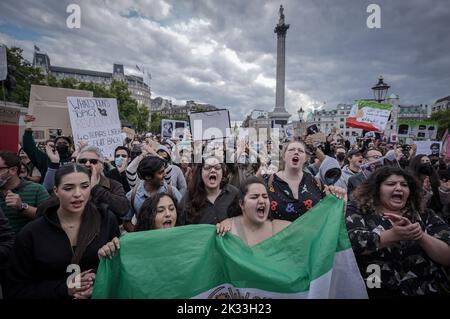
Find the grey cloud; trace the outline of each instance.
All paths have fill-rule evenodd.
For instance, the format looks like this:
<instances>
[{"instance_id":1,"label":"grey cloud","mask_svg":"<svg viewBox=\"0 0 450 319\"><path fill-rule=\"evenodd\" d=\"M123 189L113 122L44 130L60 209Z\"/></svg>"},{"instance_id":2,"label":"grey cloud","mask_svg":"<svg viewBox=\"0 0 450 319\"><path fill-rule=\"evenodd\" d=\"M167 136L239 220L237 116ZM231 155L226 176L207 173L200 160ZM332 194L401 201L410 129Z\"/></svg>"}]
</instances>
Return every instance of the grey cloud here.
<instances>
[{"instance_id":1,"label":"grey cloud","mask_svg":"<svg viewBox=\"0 0 450 319\"><path fill-rule=\"evenodd\" d=\"M252 108L272 110L275 100L275 90L254 82L259 74L269 79L275 79L276 57L276 35L272 32L278 19L279 1L229 0L125 1L17 1L7 0L0 3L1 21L11 23L32 29L44 35L37 44L50 55L53 64L110 71L114 62L121 62L130 66L143 65L152 73L152 90L158 94L180 100L191 99L220 106L230 107L232 119L241 119ZM436 99L449 94L450 70L448 27L450 4L447 0L434 0L426 2L419 0L402 1L376 0L381 8L382 29L370 29L366 28L367 6L375 1L284 0L286 20L291 26L287 35L286 80L286 105L289 110L295 110L303 103L307 104L312 100L327 101L327 105L351 102L355 99L371 97L371 88L381 73L391 86L391 92L399 94L403 103L429 103ZM69 31L65 26L67 4L79 3L82 9L82 29ZM235 52L241 63L254 64L256 68L244 69L225 56L225 48ZM133 18L122 17L130 10L138 10L140 16ZM32 43L22 42L29 51ZM212 49L211 55L199 54Z\"/></svg>"}]
</instances>

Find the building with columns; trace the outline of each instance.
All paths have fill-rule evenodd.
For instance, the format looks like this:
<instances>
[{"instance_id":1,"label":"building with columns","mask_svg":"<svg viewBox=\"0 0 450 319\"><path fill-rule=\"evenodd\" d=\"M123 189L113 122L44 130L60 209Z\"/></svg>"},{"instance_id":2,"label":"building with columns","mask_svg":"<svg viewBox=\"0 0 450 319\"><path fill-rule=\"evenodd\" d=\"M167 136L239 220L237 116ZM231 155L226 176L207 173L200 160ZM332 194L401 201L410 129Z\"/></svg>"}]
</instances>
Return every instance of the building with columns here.
<instances>
[{"instance_id":1,"label":"building with columns","mask_svg":"<svg viewBox=\"0 0 450 319\"><path fill-rule=\"evenodd\" d=\"M354 136L355 137L359 137L363 134L361 129L346 127L346 119L350 113L352 106L351 104L339 104L334 108L329 109L316 110L309 114L307 121L308 125L311 125L315 124L320 130L322 132L326 134L330 134L333 128L338 128L343 136L348 137Z\"/></svg>"},{"instance_id":2,"label":"building with columns","mask_svg":"<svg viewBox=\"0 0 450 319\"><path fill-rule=\"evenodd\" d=\"M432 105L431 109L431 113L434 113L442 110L446 110L450 109L450 94L449 96L436 100L436 102Z\"/></svg>"}]
</instances>

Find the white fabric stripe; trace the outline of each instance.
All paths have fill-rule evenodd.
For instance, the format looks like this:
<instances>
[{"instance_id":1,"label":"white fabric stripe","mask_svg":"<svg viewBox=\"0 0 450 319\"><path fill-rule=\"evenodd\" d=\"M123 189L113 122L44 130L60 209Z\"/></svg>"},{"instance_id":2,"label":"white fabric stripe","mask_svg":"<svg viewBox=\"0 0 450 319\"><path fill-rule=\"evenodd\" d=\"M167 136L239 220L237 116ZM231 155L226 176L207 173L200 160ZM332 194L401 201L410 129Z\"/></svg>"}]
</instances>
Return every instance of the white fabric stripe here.
<instances>
[{"instance_id":1,"label":"white fabric stripe","mask_svg":"<svg viewBox=\"0 0 450 319\"><path fill-rule=\"evenodd\" d=\"M269 298L274 299L368 299L366 288L357 266L355 257L351 248L346 250L336 253L334 260L333 268L328 272L311 282L309 291L294 293L279 293L252 288L236 288L229 284L223 284L213 288L194 297L191 299L220 299L224 298L239 299Z\"/></svg>"}]
</instances>

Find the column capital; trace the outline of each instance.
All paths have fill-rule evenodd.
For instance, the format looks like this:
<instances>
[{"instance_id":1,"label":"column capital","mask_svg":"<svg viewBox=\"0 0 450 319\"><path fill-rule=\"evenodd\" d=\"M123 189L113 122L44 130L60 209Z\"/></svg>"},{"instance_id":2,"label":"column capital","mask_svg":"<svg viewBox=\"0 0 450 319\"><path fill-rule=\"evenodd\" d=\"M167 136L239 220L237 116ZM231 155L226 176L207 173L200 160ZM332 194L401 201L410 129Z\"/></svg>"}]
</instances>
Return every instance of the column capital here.
<instances>
[{"instance_id":1,"label":"column capital","mask_svg":"<svg viewBox=\"0 0 450 319\"><path fill-rule=\"evenodd\" d=\"M279 35L286 35L287 31L288 30L290 25L288 24L283 24L281 25L277 25L274 30L274 33L277 33Z\"/></svg>"}]
</instances>

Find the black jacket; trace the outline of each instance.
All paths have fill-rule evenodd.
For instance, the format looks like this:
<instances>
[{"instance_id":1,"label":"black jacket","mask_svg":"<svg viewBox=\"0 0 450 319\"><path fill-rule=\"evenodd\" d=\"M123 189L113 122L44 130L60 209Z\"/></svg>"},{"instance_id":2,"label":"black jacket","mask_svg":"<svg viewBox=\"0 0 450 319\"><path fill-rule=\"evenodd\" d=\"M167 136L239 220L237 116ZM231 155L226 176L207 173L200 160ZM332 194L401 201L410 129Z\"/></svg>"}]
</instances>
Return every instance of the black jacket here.
<instances>
[{"instance_id":1,"label":"black jacket","mask_svg":"<svg viewBox=\"0 0 450 319\"><path fill-rule=\"evenodd\" d=\"M2 210L0 208L0 281L1 283L2 272L6 267L7 262L13 246L15 237L14 233L8 223L8 219L5 216Z\"/></svg>"},{"instance_id":2,"label":"black jacket","mask_svg":"<svg viewBox=\"0 0 450 319\"><path fill-rule=\"evenodd\" d=\"M126 171L125 171L121 173L120 174L116 167L106 173L105 176L109 178L119 182L122 186L125 192L125 194L129 192L131 189L129 185L128 180L126 175Z\"/></svg>"},{"instance_id":3,"label":"black jacket","mask_svg":"<svg viewBox=\"0 0 450 319\"><path fill-rule=\"evenodd\" d=\"M348 179L347 192L348 196L360 185L366 180L366 179L363 173L361 172L358 173L352 176Z\"/></svg>"},{"instance_id":4,"label":"black jacket","mask_svg":"<svg viewBox=\"0 0 450 319\"><path fill-rule=\"evenodd\" d=\"M4 291L6 298L14 298L65 299L69 298L66 280L74 272L67 272L67 268L71 263L73 252L70 241L64 230L61 228L57 214L58 203L46 208L42 216L26 225L17 235L16 240L7 270ZM87 247L79 264L81 272L98 267L99 261L97 253L102 246L120 234L116 219L113 213L109 211L99 210L102 218L100 232L95 236Z\"/></svg>"},{"instance_id":5,"label":"black jacket","mask_svg":"<svg viewBox=\"0 0 450 319\"><path fill-rule=\"evenodd\" d=\"M94 203L98 208L105 204L117 217L121 217L125 216L129 209L128 199L127 198L122 185L115 180L106 177L101 175L99 184L92 187L91 192L91 197Z\"/></svg>"}]
</instances>

